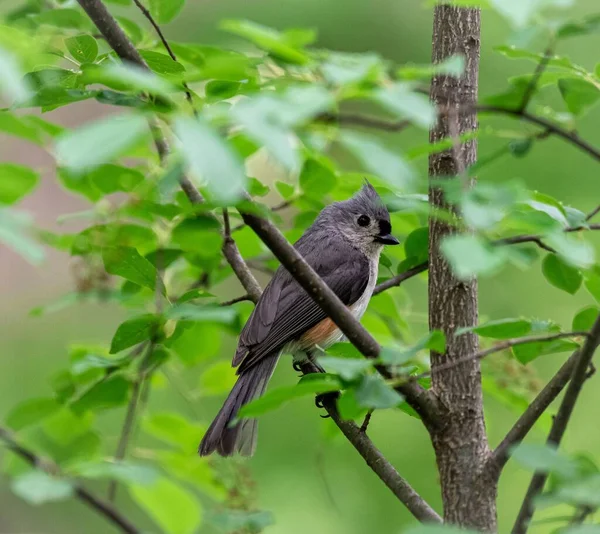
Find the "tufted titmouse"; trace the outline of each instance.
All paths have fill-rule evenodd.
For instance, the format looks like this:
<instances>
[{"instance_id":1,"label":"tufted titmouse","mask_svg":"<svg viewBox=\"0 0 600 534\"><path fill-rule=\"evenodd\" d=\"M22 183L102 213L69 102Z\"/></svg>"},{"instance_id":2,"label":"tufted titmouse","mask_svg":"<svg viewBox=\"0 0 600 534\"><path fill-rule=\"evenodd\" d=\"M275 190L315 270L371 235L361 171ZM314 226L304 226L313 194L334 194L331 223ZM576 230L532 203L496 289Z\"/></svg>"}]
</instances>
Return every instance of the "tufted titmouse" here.
<instances>
[{"instance_id":1,"label":"tufted titmouse","mask_svg":"<svg viewBox=\"0 0 600 534\"><path fill-rule=\"evenodd\" d=\"M239 366L237 373L239 377L223 406L205 434L199 448L200 455L205 456L216 450L221 456L229 456L237 452L250 457L254 453L257 436L257 419L244 419L231 425L243 405L262 395L282 352L292 353L295 358L306 358L305 354L316 346L326 348L342 339L343 334L284 267L279 267L257 304L242 331L232 365ZM398 245L398 240L392 236L389 212L372 186L367 182L355 196L346 201L333 203L322 210L313 224L294 245L297 250L359 320L365 311L376 284L379 258L383 245Z\"/></svg>"}]
</instances>

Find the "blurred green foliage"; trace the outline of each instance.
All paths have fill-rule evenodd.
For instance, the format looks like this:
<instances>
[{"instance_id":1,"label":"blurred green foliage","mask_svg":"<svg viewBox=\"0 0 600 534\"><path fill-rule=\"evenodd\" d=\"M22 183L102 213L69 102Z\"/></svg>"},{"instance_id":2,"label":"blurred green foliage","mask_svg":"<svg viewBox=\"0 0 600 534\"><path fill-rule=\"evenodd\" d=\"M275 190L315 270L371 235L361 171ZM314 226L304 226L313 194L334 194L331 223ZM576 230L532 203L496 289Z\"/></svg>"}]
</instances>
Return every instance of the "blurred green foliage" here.
<instances>
[{"instance_id":1,"label":"blurred green foliage","mask_svg":"<svg viewBox=\"0 0 600 534\"><path fill-rule=\"evenodd\" d=\"M335 345L322 360L329 374L294 385L290 369L280 371L282 385L245 408L247 416L266 414L258 454L251 462L196 457L196 447L212 414L234 380L229 361L237 335L252 306L245 301L223 308L217 304L242 293L221 253L220 207L234 207L248 189L259 212L273 218L292 242L302 234L325 204L351 196L367 175L391 206L393 231L404 243L381 256L380 283L427 260L427 154L454 146L452 138L432 147L425 137L438 112L420 90L436 72L458 77L465 66L461 56L429 66L431 3L366 2L194 2L151 0L146 5L165 31L177 59L171 58L138 10L127 0L107 3L151 70L121 64L74 1L0 3L0 88L8 106L0 111L0 133L46 148L56 158L55 182L87 203L85 212L63 215L84 220L84 229L66 233L37 227L20 203L36 193L40 171L11 161L0 164L0 241L35 265L43 261L45 247L72 257L75 286L53 301L39 293L31 319L18 298L3 333L9 356L3 364L4 422L26 446L58 463L64 476L33 470L7 452L3 467L13 493L30 504L54 503L32 511L8 493L0 506L3 532L32 531L107 532L111 527L71 502L74 478L103 494L110 480L119 482L116 505L145 530L179 534L198 532L400 532L413 520L354 454L329 421L319 421L310 405L315 392L344 389L338 406L345 417L360 419L369 409L377 409L370 431L373 439L426 499L440 507L434 459L424 431L393 389L348 344ZM600 301L600 271L595 258L598 241L587 229L586 216L599 202L595 162L577 149L507 116L482 115L479 133L480 160L469 172L480 179L472 189L464 188L465 175L443 185L473 234L449 237L441 247L458 277L481 276L482 321L474 330L486 346L500 339L589 329ZM595 143L595 105L600 97L600 70L595 66L600 24L593 1L487 1L482 20L481 102L512 109L523 101L548 41L558 48L537 83L528 110ZM421 374L428 370L427 350L443 351L445 340L439 331L427 335L425 274L375 297L363 322L385 347L380 360L404 374ZM527 443L514 452L519 466L553 473L544 516L560 520L539 525L538 532L556 532L570 507L597 506L599 433L579 414L565 454ZM519 345L484 362L484 389L493 444L542 387L542 377L578 345L578 339ZM264 282L278 263L246 226L232 232L242 254ZM510 464L500 487L500 531L505 532L522 497L527 473ZM92 102L114 106L106 117L70 129L55 123L56 109L66 115ZM391 134L335 118L359 112L390 124L407 119L413 126ZM155 114L175 150L163 165L157 157L146 118ZM134 400L137 411L125 459L113 460L125 414ZM193 207L176 184L185 168L208 202ZM534 241L508 246L502 240L533 233L555 252L541 251ZM581 404L599 400L589 387ZM435 531L418 526L412 533ZM549 417L537 425L545 431Z\"/></svg>"}]
</instances>

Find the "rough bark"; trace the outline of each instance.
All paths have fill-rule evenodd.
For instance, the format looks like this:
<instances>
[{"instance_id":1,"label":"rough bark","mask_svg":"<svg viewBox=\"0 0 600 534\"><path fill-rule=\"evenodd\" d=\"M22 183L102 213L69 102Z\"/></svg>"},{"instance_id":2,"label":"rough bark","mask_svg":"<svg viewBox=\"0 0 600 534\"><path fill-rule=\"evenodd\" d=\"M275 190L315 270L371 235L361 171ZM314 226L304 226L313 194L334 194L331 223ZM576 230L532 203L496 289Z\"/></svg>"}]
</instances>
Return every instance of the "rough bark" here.
<instances>
[{"instance_id":1,"label":"rough bark","mask_svg":"<svg viewBox=\"0 0 600 534\"><path fill-rule=\"evenodd\" d=\"M468 361L449 369L447 364L476 353L478 349L477 336L470 334L454 337L453 333L457 328L478 324L477 280L463 281L456 278L439 251L440 244L444 238L457 230L450 224L431 218L429 243L430 251L429 274L429 316L430 328L445 331L447 338L446 354L432 353L432 390L440 402L443 424L435 429L430 429L440 474L445 522L492 532L496 531L496 482L487 472L485 465L490 454L485 428L481 385L480 362L476 360ZM462 54L466 60L465 74L459 79L446 76L435 76L432 82L430 96L433 101L449 110L430 132L430 141L434 143L448 137L456 138L463 133L477 128L477 113L458 110L475 109L477 97L480 47L480 10L459 8L448 5L439 5L435 7L433 31L433 62L438 63L455 54ZM470 141L445 152L431 155L429 163L430 176L438 181L442 176L451 179L475 162L477 154L477 141ZM447 207L442 191L435 187L433 179L430 186L430 204L437 207Z\"/></svg>"}]
</instances>

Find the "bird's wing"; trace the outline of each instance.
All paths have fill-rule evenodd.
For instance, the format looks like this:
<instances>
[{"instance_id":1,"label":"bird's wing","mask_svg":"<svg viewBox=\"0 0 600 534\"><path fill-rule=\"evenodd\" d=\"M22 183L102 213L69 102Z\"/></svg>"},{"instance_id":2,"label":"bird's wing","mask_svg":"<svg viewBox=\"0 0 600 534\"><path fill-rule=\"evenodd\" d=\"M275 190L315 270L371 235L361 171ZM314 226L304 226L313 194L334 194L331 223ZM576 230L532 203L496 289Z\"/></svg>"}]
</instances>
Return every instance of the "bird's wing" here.
<instances>
[{"instance_id":1,"label":"bird's wing","mask_svg":"<svg viewBox=\"0 0 600 534\"><path fill-rule=\"evenodd\" d=\"M281 349L286 343L297 338L303 333L327 317L325 313L283 267L280 267L266 289L241 333L237 352L233 361L234 367L241 364L240 371L247 369L263 357ZM314 246L308 247L301 240L297 245L297 249L340 299L345 304L349 306L356 302L364 292L369 280L369 261L364 255L346 243L326 238L323 247L316 247L324 252L316 255Z\"/></svg>"}]
</instances>

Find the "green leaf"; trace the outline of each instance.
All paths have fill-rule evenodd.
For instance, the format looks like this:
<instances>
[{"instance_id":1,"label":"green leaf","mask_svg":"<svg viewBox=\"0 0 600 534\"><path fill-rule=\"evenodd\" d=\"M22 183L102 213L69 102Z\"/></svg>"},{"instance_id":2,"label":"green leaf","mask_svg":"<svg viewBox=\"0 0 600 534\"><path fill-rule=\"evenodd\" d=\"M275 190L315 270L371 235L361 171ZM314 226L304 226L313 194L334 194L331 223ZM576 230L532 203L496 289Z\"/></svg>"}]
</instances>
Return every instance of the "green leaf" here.
<instances>
[{"instance_id":1,"label":"green leaf","mask_svg":"<svg viewBox=\"0 0 600 534\"><path fill-rule=\"evenodd\" d=\"M213 515L210 522L225 532L262 532L265 528L274 524L274 519L271 512L265 511L226 510Z\"/></svg>"},{"instance_id":2,"label":"green leaf","mask_svg":"<svg viewBox=\"0 0 600 534\"><path fill-rule=\"evenodd\" d=\"M195 451L199 444L205 429L195 423L190 422L181 415L177 413L165 412L160 412L144 418L142 426L145 432L188 453L191 451Z\"/></svg>"},{"instance_id":3,"label":"green leaf","mask_svg":"<svg viewBox=\"0 0 600 534\"><path fill-rule=\"evenodd\" d=\"M340 390L340 383L330 376L328 377L318 377L314 379L306 381L302 381L294 386L283 387L275 388L269 391L264 395L243 406L238 414L238 418L249 418L258 416L278 408L288 401L296 398L319 393L325 393Z\"/></svg>"},{"instance_id":4,"label":"green leaf","mask_svg":"<svg viewBox=\"0 0 600 534\"><path fill-rule=\"evenodd\" d=\"M574 477L578 471L576 462L558 452L556 448L548 445L521 443L511 450L511 457L523 466L533 471L538 472L556 473L566 478Z\"/></svg>"},{"instance_id":5,"label":"green leaf","mask_svg":"<svg viewBox=\"0 0 600 534\"><path fill-rule=\"evenodd\" d=\"M111 342L110 354L114 354L139 343L148 340L155 335L158 328L158 322L157 317L153 314L144 314L125 321L117 329Z\"/></svg>"},{"instance_id":6,"label":"green leaf","mask_svg":"<svg viewBox=\"0 0 600 534\"><path fill-rule=\"evenodd\" d=\"M429 250L429 231L428 227L421 227L414 230L409 234L403 244L407 260L412 257L415 264L423 263L428 260Z\"/></svg>"},{"instance_id":7,"label":"green leaf","mask_svg":"<svg viewBox=\"0 0 600 534\"><path fill-rule=\"evenodd\" d=\"M586 268L591 266L594 262L595 252L591 244L578 238L563 232L553 232L544 238L548 245L554 248L563 260L567 263L575 267L581 267Z\"/></svg>"},{"instance_id":8,"label":"green leaf","mask_svg":"<svg viewBox=\"0 0 600 534\"><path fill-rule=\"evenodd\" d=\"M549 254L543 259L542 270L543 274L550 284L558 288L571 294L575 294L579 289L583 281L583 277L580 270L568 264L558 256L554 254Z\"/></svg>"},{"instance_id":9,"label":"green leaf","mask_svg":"<svg viewBox=\"0 0 600 534\"><path fill-rule=\"evenodd\" d=\"M220 26L222 29L240 36L246 38L258 47L266 51L275 58L288 63L303 65L309 62L310 56L301 48L307 42L304 38L302 43L298 43L293 34L281 33L277 31L250 21L236 20L226 20L221 22Z\"/></svg>"},{"instance_id":10,"label":"green leaf","mask_svg":"<svg viewBox=\"0 0 600 534\"><path fill-rule=\"evenodd\" d=\"M133 64L109 64L105 65L88 65L83 71L82 82L87 85L95 83L100 83L118 91L131 90L138 92L149 92L147 93L167 96L174 91L174 86L164 79L149 71Z\"/></svg>"},{"instance_id":11,"label":"green leaf","mask_svg":"<svg viewBox=\"0 0 600 534\"><path fill-rule=\"evenodd\" d=\"M0 47L0 88L5 96L11 101L18 103L26 101L31 95L31 88L25 79L24 79L16 59L10 52Z\"/></svg>"},{"instance_id":12,"label":"green leaf","mask_svg":"<svg viewBox=\"0 0 600 534\"><path fill-rule=\"evenodd\" d=\"M122 460L117 462L111 461L90 461L74 465L69 469L77 476L92 479L114 479L127 484L133 483L145 485L154 483L158 477L158 472L153 468L147 465L142 465Z\"/></svg>"},{"instance_id":13,"label":"green leaf","mask_svg":"<svg viewBox=\"0 0 600 534\"><path fill-rule=\"evenodd\" d=\"M236 372L229 362L224 361L220 361L211 365L204 371L200 377L199 385L200 393L205 396L218 395L229 392L237 380Z\"/></svg>"},{"instance_id":14,"label":"green leaf","mask_svg":"<svg viewBox=\"0 0 600 534\"><path fill-rule=\"evenodd\" d=\"M559 339L553 341L539 342L523 344L512 347L512 351L518 361L524 365L525 365L534 360L540 356L549 354L565 352L571 352L579 348L579 345L575 342L563 339Z\"/></svg>"},{"instance_id":15,"label":"green leaf","mask_svg":"<svg viewBox=\"0 0 600 534\"><path fill-rule=\"evenodd\" d=\"M598 317L600 313L600 309L596 306L589 306L584 308L577 313L573 319L572 326L572 331L589 331L592 327Z\"/></svg>"},{"instance_id":16,"label":"green leaf","mask_svg":"<svg viewBox=\"0 0 600 534\"><path fill-rule=\"evenodd\" d=\"M186 70L181 64L175 61L169 56L165 54L147 50L139 50L140 54L151 70L158 74L170 76L171 75L180 75Z\"/></svg>"},{"instance_id":17,"label":"green leaf","mask_svg":"<svg viewBox=\"0 0 600 534\"><path fill-rule=\"evenodd\" d=\"M149 486L141 486L133 485L128 488L132 498L166 534L194 534L200 526L202 517L202 507L194 494L166 478L160 478L153 484Z\"/></svg>"},{"instance_id":18,"label":"green leaf","mask_svg":"<svg viewBox=\"0 0 600 534\"><path fill-rule=\"evenodd\" d=\"M160 24L165 24L170 22L177 16L184 6L185 0L150 0L149 5L150 11L154 19Z\"/></svg>"},{"instance_id":19,"label":"green leaf","mask_svg":"<svg viewBox=\"0 0 600 534\"><path fill-rule=\"evenodd\" d=\"M35 265L40 264L44 258L44 251L42 247L32 240L28 233L31 226L30 216L26 213L5 209L0 209L0 242L11 248L30 262Z\"/></svg>"},{"instance_id":20,"label":"green leaf","mask_svg":"<svg viewBox=\"0 0 600 534\"><path fill-rule=\"evenodd\" d=\"M385 382L380 375L365 375L356 390L355 394L357 402L361 407L372 409L382 409L396 407L404 401L403 397L387 384Z\"/></svg>"},{"instance_id":21,"label":"green leaf","mask_svg":"<svg viewBox=\"0 0 600 534\"><path fill-rule=\"evenodd\" d=\"M582 524L569 527L564 530L561 530L561 534L600 534L600 524Z\"/></svg>"},{"instance_id":22,"label":"green leaf","mask_svg":"<svg viewBox=\"0 0 600 534\"><path fill-rule=\"evenodd\" d=\"M60 406L55 399L49 398L32 398L22 402L9 411L5 419L7 426L16 431L39 422L56 412Z\"/></svg>"},{"instance_id":23,"label":"green leaf","mask_svg":"<svg viewBox=\"0 0 600 534\"><path fill-rule=\"evenodd\" d=\"M222 324L231 324L237 319L237 312L234 308L228 307L212 306L208 305L202 306L186 303L175 305L169 308L166 313L166 318L179 320L181 319Z\"/></svg>"},{"instance_id":24,"label":"green leaf","mask_svg":"<svg viewBox=\"0 0 600 534\"><path fill-rule=\"evenodd\" d=\"M561 39L571 37L581 36L597 32L600 28L600 15L596 14L585 16L581 21L568 21L561 26L560 27L557 32L557 37Z\"/></svg>"},{"instance_id":25,"label":"green leaf","mask_svg":"<svg viewBox=\"0 0 600 534\"><path fill-rule=\"evenodd\" d=\"M371 367L372 362L366 359L342 358L327 356L320 356L317 361L324 366L324 368L337 374L343 379L347 381L351 381L362 375L364 371Z\"/></svg>"},{"instance_id":26,"label":"green leaf","mask_svg":"<svg viewBox=\"0 0 600 534\"><path fill-rule=\"evenodd\" d=\"M550 7L567 7L573 4L573 0L529 0L525 1L517 0L488 0L492 7L507 19L516 29L522 29L528 26L534 20L536 16L543 8Z\"/></svg>"},{"instance_id":27,"label":"green leaf","mask_svg":"<svg viewBox=\"0 0 600 534\"><path fill-rule=\"evenodd\" d=\"M11 163L0 163L0 204L13 204L17 202L33 190L39 181L39 177L37 173L28 167Z\"/></svg>"},{"instance_id":28,"label":"green leaf","mask_svg":"<svg viewBox=\"0 0 600 534\"><path fill-rule=\"evenodd\" d=\"M459 77L464 73L465 65L465 58L461 55L453 55L438 64L421 66L417 65L409 65L401 67L398 71L398 75L403 78L408 80L424 78L430 78L436 74L442 74L450 76Z\"/></svg>"},{"instance_id":29,"label":"green leaf","mask_svg":"<svg viewBox=\"0 0 600 534\"><path fill-rule=\"evenodd\" d=\"M113 115L64 134L57 139L55 147L56 156L59 164L74 170L89 169L111 160L123 154L136 143L146 131L148 127L146 120L142 115Z\"/></svg>"},{"instance_id":30,"label":"green leaf","mask_svg":"<svg viewBox=\"0 0 600 534\"><path fill-rule=\"evenodd\" d=\"M127 401L131 384L128 380L121 376L112 376L104 380L101 380L92 386L79 398L74 401L71 405L73 412L79 415L91 410L96 411L103 409L109 409L124 405Z\"/></svg>"},{"instance_id":31,"label":"green leaf","mask_svg":"<svg viewBox=\"0 0 600 534\"><path fill-rule=\"evenodd\" d=\"M331 95L325 88L318 85L290 86L284 93L273 94L265 92L254 97L237 102L231 109L231 115L234 120L245 128L248 137L266 148L288 170L297 172L299 165L298 149L293 128L306 122L318 114L330 108L334 102Z\"/></svg>"},{"instance_id":32,"label":"green leaf","mask_svg":"<svg viewBox=\"0 0 600 534\"><path fill-rule=\"evenodd\" d=\"M0 132L18 137L41 145L43 141L40 130L34 123L30 121L31 116L18 116L8 111L0 111Z\"/></svg>"},{"instance_id":33,"label":"green leaf","mask_svg":"<svg viewBox=\"0 0 600 534\"><path fill-rule=\"evenodd\" d=\"M294 186L280 181L275 182L275 186L277 190L282 197L287 200L291 198L295 194L295 190Z\"/></svg>"},{"instance_id":34,"label":"green leaf","mask_svg":"<svg viewBox=\"0 0 600 534\"><path fill-rule=\"evenodd\" d=\"M182 250L192 252L203 258L213 258L220 255L222 244L222 238L218 229L218 222L214 219L204 216L200 216L193 219L185 219L172 230L172 239Z\"/></svg>"},{"instance_id":35,"label":"green leaf","mask_svg":"<svg viewBox=\"0 0 600 534\"><path fill-rule=\"evenodd\" d=\"M595 299L600 304L600 265L595 265L584 273L585 284L586 288L589 292Z\"/></svg>"},{"instance_id":36,"label":"green leaf","mask_svg":"<svg viewBox=\"0 0 600 534\"><path fill-rule=\"evenodd\" d=\"M483 337L487 337L495 339L506 339L523 336L531 332L532 328L532 322L524 319L509 318L490 321L474 327L457 328L455 335L461 335L467 332L474 332Z\"/></svg>"},{"instance_id":37,"label":"green leaf","mask_svg":"<svg viewBox=\"0 0 600 534\"><path fill-rule=\"evenodd\" d=\"M97 189L105 194L109 194L117 192L133 192L144 180L144 175L139 171L135 169L127 167L111 164L105 164L97 167L89 173L88 178Z\"/></svg>"},{"instance_id":38,"label":"green leaf","mask_svg":"<svg viewBox=\"0 0 600 534\"><path fill-rule=\"evenodd\" d=\"M375 93L375 97L379 103L400 118L406 119L423 128L428 129L436 122L437 114L435 108L427 96L413 91L410 85L403 83L397 83L379 90Z\"/></svg>"},{"instance_id":39,"label":"green leaf","mask_svg":"<svg viewBox=\"0 0 600 534\"><path fill-rule=\"evenodd\" d=\"M307 158L303 164L298 183L306 196L320 200L336 186L336 178L333 169L318 159L312 158Z\"/></svg>"},{"instance_id":40,"label":"green leaf","mask_svg":"<svg viewBox=\"0 0 600 534\"><path fill-rule=\"evenodd\" d=\"M349 86L354 84L358 84L364 81L377 79L382 69L382 62L380 57L375 54L354 54L335 52L328 55L327 60L319 67L326 81L337 86Z\"/></svg>"},{"instance_id":41,"label":"green leaf","mask_svg":"<svg viewBox=\"0 0 600 534\"><path fill-rule=\"evenodd\" d=\"M205 180L212 195L219 201L225 203L232 203L240 199L246 186L246 178L241 160L210 126L202 121L189 118L180 117L175 120L175 129L181 141L183 154L193 174L197 180Z\"/></svg>"},{"instance_id":42,"label":"green leaf","mask_svg":"<svg viewBox=\"0 0 600 534\"><path fill-rule=\"evenodd\" d=\"M483 239L473 235L453 235L445 238L440 247L444 255L451 265L457 277L465 280L477 275L488 275L496 273L506 261L506 255L503 248L492 246Z\"/></svg>"},{"instance_id":43,"label":"green leaf","mask_svg":"<svg viewBox=\"0 0 600 534\"><path fill-rule=\"evenodd\" d=\"M73 58L81 63L93 63L98 54L98 45L95 39L91 35L83 34L65 39L65 44Z\"/></svg>"},{"instance_id":44,"label":"green leaf","mask_svg":"<svg viewBox=\"0 0 600 534\"><path fill-rule=\"evenodd\" d=\"M414 172L409 163L396 153L388 150L382 146L372 138L366 136L355 132L342 132L340 135L340 140L360 161L369 171L386 181L393 189L404 190L408 188L414 177Z\"/></svg>"},{"instance_id":45,"label":"green leaf","mask_svg":"<svg viewBox=\"0 0 600 534\"><path fill-rule=\"evenodd\" d=\"M67 480L56 478L40 470L32 470L14 479L11 484L12 491L18 496L32 505L39 505L48 502L53 502L65 500L71 497L74 493L74 489L71 483Z\"/></svg>"},{"instance_id":46,"label":"green leaf","mask_svg":"<svg viewBox=\"0 0 600 534\"><path fill-rule=\"evenodd\" d=\"M594 105L595 105L600 97L600 89L590 82L576 78L565 78L558 81L558 87L569 111L575 115L581 115Z\"/></svg>"},{"instance_id":47,"label":"green leaf","mask_svg":"<svg viewBox=\"0 0 600 534\"><path fill-rule=\"evenodd\" d=\"M160 279L157 270L148 260L141 256L135 248L127 247L107 247L102 250L102 255L105 269L110 274L122 277L132 282L147 288L154 290L158 282L158 287L162 294L167 294L164 285Z\"/></svg>"}]
</instances>

